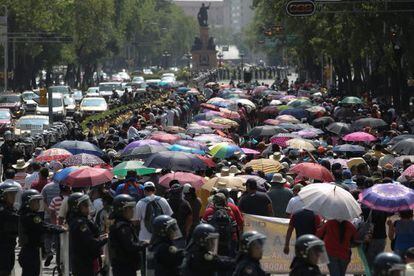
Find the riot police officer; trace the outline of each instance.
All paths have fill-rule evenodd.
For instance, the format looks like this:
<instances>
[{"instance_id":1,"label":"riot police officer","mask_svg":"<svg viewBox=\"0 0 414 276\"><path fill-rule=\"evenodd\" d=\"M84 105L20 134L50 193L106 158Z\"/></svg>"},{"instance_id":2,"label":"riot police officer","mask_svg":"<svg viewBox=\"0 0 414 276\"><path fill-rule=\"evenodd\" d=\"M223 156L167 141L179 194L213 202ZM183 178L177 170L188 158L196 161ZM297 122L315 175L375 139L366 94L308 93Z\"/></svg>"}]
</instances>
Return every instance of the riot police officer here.
<instances>
[{"instance_id":1,"label":"riot police officer","mask_svg":"<svg viewBox=\"0 0 414 276\"><path fill-rule=\"evenodd\" d=\"M114 219L114 224L110 226L109 239L109 252L112 268L112 272L114 276L122 275L126 276L135 275L140 266L141 255L143 248L138 239L137 233L131 221L136 203L132 196L124 194L122 194L115 197L113 201L113 212L110 217Z\"/></svg>"},{"instance_id":2,"label":"riot police officer","mask_svg":"<svg viewBox=\"0 0 414 276\"><path fill-rule=\"evenodd\" d=\"M21 205L19 213L20 216L19 221L20 225L19 234L19 242L21 246L21 250L19 256L19 263L22 268L22 276L27 276L31 275L36 276L40 274L40 250L43 244L43 237L46 232L58 234L65 231L62 227L43 222L43 214L39 212L43 198L36 189L30 189L23 192L22 195Z\"/></svg>"},{"instance_id":3,"label":"riot police officer","mask_svg":"<svg viewBox=\"0 0 414 276\"><path fill-rule=\"evenodd\" d=\"M183 265L183 276L191 276L195 275L200 276L213 276L219 271L221 272L233 270L236 263L231 258L217 255L219 234L216 231L214 227L209 224L200 224L193 230L192 238L186 250Z\"/></svg>"},{"instance_id":4,"label":"riot police officer","mask_svg":"<svg viewBox=\"0 0 414 276\"><path fill-rule=\"evenodd\" d=\"M266 236L262 234L255 231L250 231L243 234L241 238L240 245L240 254L237 260L237 265L233 276L243 276L250 275L261 276L265 276L266 274L263 270L260 265L260 260L263 254L263 248L266 238Z\"/></svg>"},{"instance_id":5,"label":"riot police officer","mask_svg":"<svg viewBox=\"0 0 414 276\"><path fill-rule=\"evenodd\" d=\"M0 276L9 276L13 269L15 261L15 256L16 238L18 234L18 216L17 212L14 208L14 204L16 199L16 196L19 191L18 187L11 184L2 184L0 187L0 261Z\"/></svg>"},{"instance_id":6,"label":"riot police officer","mask_svg":"<svg viewBox=\"0 0 414 276\"><path fill-rule=\"evenodd\" d=\"M75 276L95 276L94 266L94 262L98 261L101 253L101 248L107 241L107 235L105 234L100 236L98 226L88 218L90 211L90 201L89 196L81 193L72 193L68 199L68 211L69 235L69 254L71 263L72 273Z\"/></svg>"},{"instance_id":7,"label":"riot police officer","mask_svg":"<svg viewBox=\"0 0 414 276\"><path fill-rule=\"evenodd\" d=\"M153 221L152 226L153 231L151 241L147 253L147 271L146 276L160 276L167 275L176 276L180 275L179 267L182 263L184 250L178 248L174 245L173 241L182 237L182 235L180 231L176 220L169 216L165 215L159 215Z\"/></svg>"},{"instance_id":8,"label":"riot police officer","mask_svg":"<svg viewBox=\"0 0 414 276\"><path fill-rule=\"evenodd\" d=\"M307 234L303 235L296 240L295 247L295 256L292 262L291 266L291 270L289 275L294 276L321 276L322 274L317 264L324 264L328 263L328 258L324 244L324 242L317 237L311 234Z\"/></svg>"},{"instance_id":9,"label":"riot police officer","mask_svg":"<svg viewBox=\"0 0 414 276\"><path fill-rule=\"evenodd\" d=\"M373 269L373 275L378 276L402 275L406 268L402 259L398 254L385 252L383 253L378 254L374 260Z\"/></svg>"}]
</instances>

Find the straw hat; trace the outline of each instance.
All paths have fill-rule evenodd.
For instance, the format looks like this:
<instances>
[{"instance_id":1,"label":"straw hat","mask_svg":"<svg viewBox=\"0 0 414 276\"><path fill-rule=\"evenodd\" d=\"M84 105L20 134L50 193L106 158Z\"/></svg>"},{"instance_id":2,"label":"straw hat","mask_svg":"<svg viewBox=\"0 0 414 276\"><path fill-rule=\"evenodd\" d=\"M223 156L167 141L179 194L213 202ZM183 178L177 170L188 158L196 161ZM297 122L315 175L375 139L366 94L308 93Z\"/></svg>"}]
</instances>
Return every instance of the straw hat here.
<instances>
[{"instance_id":1,"label":"straw hat","mask_svg":"<svg viewBox=\"0 0 414 276\"><path fill-rule=\"evenodd\" d=\"M237 167L236 165L231 165L229 169L229 173L232 174L237 174L241 172Z\"/></svg>"},{"instance_id":2,"label":"straw hat","mask_svg":"<svg viewBox=\"0 0 414 276\"><path fill-rule=\"evenodd\" d=\"M281 153L279 152L274 152L269 159L274 159L272 160L280 161L281 157Z\"/></svg>"},{"instance_id":3,"label":"straw hat","mask_svg":"<svg viewBox=\"0 0 414 276\"><path fill-rule=\"evenodd\" d=\"M229 167L222 167L222 168L220 172L221 173L216 173L216 176L221 177L230 176L230 171Z\"/></svg>"},{"instance_id":4,"label":"straw hat","mask_svg":"<svg viewBox=\"0 0 414 276\"><path fill-rule=\"evenodd\" d=\"M285 184L287 182L285 178L279 173L275 173L272 178L271 182L269 183L274 184L272 183L277 184Z\"/></svg>"},{"instance_id":5,"label":"straw hat","mask_svg":"<svg viewBox=\"0 0 414 276\"><path fill-rule=\"evenodd\" d=\"M25 160L23 159L18 159L16 163L17 164L12 165L13 168L19 170L21 170L27 168L29 166L29 162L25 162Z\"/></svg>"}]
</instances>

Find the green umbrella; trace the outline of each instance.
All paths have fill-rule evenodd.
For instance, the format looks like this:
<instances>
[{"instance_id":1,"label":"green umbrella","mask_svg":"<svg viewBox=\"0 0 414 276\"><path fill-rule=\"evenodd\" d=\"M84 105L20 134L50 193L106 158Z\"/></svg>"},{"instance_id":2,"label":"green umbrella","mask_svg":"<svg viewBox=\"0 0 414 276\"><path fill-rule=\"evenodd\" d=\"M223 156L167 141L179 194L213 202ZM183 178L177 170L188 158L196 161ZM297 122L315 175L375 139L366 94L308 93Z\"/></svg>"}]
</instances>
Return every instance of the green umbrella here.
<instances>
[{"instance_id":1,"label":"green umbrella","mask_svg":"<svg viewBox=\"0 0 414 276\"><path fill-rule=\"evenodd\" d=\"M291 101L287 104L287 105L294 108L307 108L312 106L312 102L307 99L295 99Z\"/></svg>"},{"instance_id":2,"label":"green umbrella","mask_svg":"<svg viewBox=\"0 0 414 276\"><path fill-rule=\"evenodd\" d=\"M362 104L362 100L360 98L352 96L347 96L349 97L345 97L342 101L339 102L342 104Z\"/></svg>"},{"instance_id":3,"label":"green umbrella","mask_svg":"<svg viewBox=\"0 0 414 276\"><path fill-rule=\"evenodd\" d=\"M126 161L119 164L113 168L113 173L118 176L126 176L128 171L136 171L138 175L143 176L141 175L146 175L155 173L157 169L144 166L143 167L143 162L133 160L131 161Z\"/></svg>"},{"instance_id":4,"label":"green umbrella","mask_svg":"<svg viewBox=\"0 0 414 276\"><path fill-rule=\"evenodd\" d=\"M293 107L286 105L280 105L276 108L280 111L287 110L288 109L292 109Z\"/></svg>"}]
</instances>

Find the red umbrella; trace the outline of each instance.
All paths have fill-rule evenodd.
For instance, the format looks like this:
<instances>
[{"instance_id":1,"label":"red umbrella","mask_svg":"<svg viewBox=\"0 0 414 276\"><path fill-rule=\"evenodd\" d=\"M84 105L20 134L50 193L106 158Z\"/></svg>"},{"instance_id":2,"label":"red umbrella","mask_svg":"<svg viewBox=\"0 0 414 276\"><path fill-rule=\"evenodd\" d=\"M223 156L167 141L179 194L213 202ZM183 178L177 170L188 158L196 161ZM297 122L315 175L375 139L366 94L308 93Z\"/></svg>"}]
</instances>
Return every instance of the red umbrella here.
<instances>
[{"instance_id":1,"label":"red umbrella","mask_svg":"<svg viewBox=\"0 0 414 276\"><path fill-rule=\"evenodd\" d=\"M97 186L111 181L114 176L112 172L106 169L96 168L82 168L69 174L66 179L66 183L70 185L74 188L83 187Z\"/></svg>"},{"instance_id":2,"label":"red umbrella","mask_svg":"<svg viewBox=\"0 0 414 276\"><path fill-rule=\"evenodd\" d=\"M43 162L49 162L53 160L58 161L62 161L71 156L73 155L68 151L64 149L58 148L52 148L42 152L39 156L36 157L36 161Z\"/></svg>"},{"instance_id":3,"label":"red umbrella","mask_svg":"<svg viewBox=\"0 0 414 276\"><path fill-rule=\"evenodd\" d=\"M206 109L217 111L220 111L219 107L216 106L211 104L206 103L202 103L201 105L200 103L200 106Z\"/></svg>"},{"instance_id":4,"label":"red umbrella","mask_svg":"<svg viewBox=\"0 0 414 276\"><path fill-rule=\"evenodd\" d=\"M206 180L202 177L191 173L180 172L176 172L174 173L170 173L163 176L159 179L159 184L167 188L169 188L169 183L173 180L177 180L181 185L188 183L192 185L196 190L198 190L205 184Z\"/></svg>"},{"instance_id":5,"label":"red umbrella","mask_svg":"<svg viewBox=\"0 0 414 276\"><path fill-rule=\"evenodd\" d=\"M335 181L335 180L331 172L323 166L316 163L304 162L306 163L302 163L298 164L291 168L289 172L291 172L296 174L300 177L305 177L325 182L331 182Z\"/></svg>"},{"instance_id":6,"label":"red umbrella","mask_svg":"<svg viewBox=\"0 0 414 276\"><path fill-rule=\"evenodd\" d=\"M368 133L364 132L356 132L345 135L342 139L342 140L346 141L359 142L371 142L376 140L378 139L374 136Z\"/></svg>"},{"instance_id":7,"label":"red umbrella","mask_svg":"<svg viewBox=\"0 0 414 276\"><path fill-rule=\"evenodd\" d=\"M261 111L262 113L269 114L273 115L278 113L279 111L278 106L267 106L261 109Z\"/></svg>"},{"instance_id":8,"label":"red umbrella","mask_svg":"<svg viewBox=\"0 0 414 276\"><path fill-rule=\"evenodd\" d=\"M215 162L210 158L205 156L196 154L196 157L203 161L208 167L212 168L216 166Z\"/></svg>"},{"instance_id":9,"label":"red umbrella","mask_svg":"<svg viewBox=\"0 0 414 276\"><path fill-rule=\"evenodd\" d=\"M175 135L164 132L155 132L151 135L150 139L152 139L161 142L169 143L171 144L181 139L180 138L178 135Z\"/></svg>"}]
</instances>

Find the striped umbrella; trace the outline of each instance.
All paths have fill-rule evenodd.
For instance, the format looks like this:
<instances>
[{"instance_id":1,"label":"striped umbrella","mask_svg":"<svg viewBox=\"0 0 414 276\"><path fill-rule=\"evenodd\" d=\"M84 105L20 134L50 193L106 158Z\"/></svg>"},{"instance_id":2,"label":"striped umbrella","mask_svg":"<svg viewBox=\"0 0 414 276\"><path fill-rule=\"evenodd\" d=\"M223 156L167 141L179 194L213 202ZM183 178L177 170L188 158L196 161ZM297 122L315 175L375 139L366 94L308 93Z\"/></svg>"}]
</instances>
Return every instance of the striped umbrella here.
<instances>
[{"instance_id":1,"label":"striped umbrella","mask_svg":"<svg viewBox=\"0 0 414 276\"><path fill-rule=\"evenodd\" d=\"M52 148L41 152L43 153L41 153L39 156L37 156L35 160L39 162L49 162L53 160L58 161L62 161L71 156L73 155L68 151L64 149L58 148Z\"/></svg>"},{"instance_id":2,"label":"striped umbrella","mask_svg":"<svg viewBox=\"0 0 414 276\"><path fill-rule=\"evenodd\" d=\"M82 153L80 154L73 155L67 158L63 163L66 167L75 166L89 166L91 167L103 164L105 164L105 162L100 158L96 156L91 154Z\"/></svg>"},{"instance_id":3,"label":"striped umbrella","mask_svg":"<svg viewBox=\"0 0 414 276\"><path fill-rule=\"evenodd\" d=\"M119 164L113 168L113 173L118 176L122 176L123 177L127 175L128 171L134 171L140 176L145 175L152 174L156 172L156 168L149 168L145 166L143 166L143 162L137 161L133 160L135 161L126 161Z\"/></svg>"},{"instance_id":4,"label":"striped umbrella","mask_svg":"<svg viewBox=\"0 0 414 276\"><path fill-rule=\"evenodd\" d=\"M245 164L244 168L250 167L255 171L262 171L266 174L279 172L283 167L278 161L270 159L255 159Z\"/></svg>"}]
</instances>

